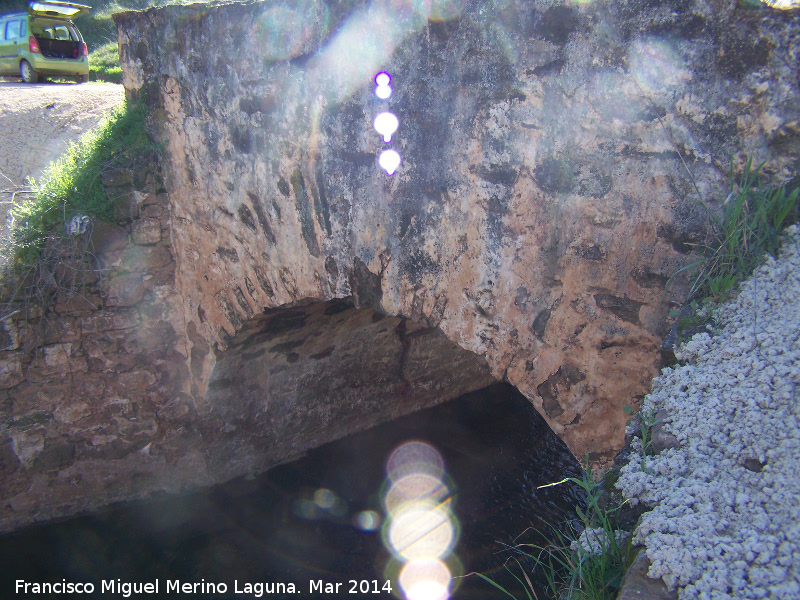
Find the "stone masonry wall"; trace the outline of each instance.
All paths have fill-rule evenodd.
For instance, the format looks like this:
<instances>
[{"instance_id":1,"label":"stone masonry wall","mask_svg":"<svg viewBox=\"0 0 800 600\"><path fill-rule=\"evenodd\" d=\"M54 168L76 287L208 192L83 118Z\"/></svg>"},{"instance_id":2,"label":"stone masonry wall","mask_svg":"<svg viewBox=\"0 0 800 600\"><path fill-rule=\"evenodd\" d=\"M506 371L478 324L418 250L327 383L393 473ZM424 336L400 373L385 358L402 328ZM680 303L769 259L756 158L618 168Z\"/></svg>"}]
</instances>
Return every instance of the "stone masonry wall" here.
<instances>
[{"instance_id":1,"label":"stone masonry wall","mask_svg":"<svg viewBox=\"0 0 800 600\"><path fill-rule=\"evenodd\" d=\"M153 112L153 132L165 142L178 288L185 302L184 320L197 333L191 349L194 393L202 396L218 359L254 314L306 298L324 301L352 295L357 303L435 327L454 343L486 360L495 378L509 381L525 394L576 454L603 465L623 443L626 405L636 406L659 367L659 343L669 326L668 311L686 296L687 278L669 278L696 258L693 245L704 242L711 215L727 195L731 161L740 170L751 155L773 183L797 177L800 136L797 69L799 32L796 11L750 10L733 0L624 0L566 3L543 0L466 0L444 3L315 1L246 2L173 7L116 15L127 94L147 100ZM390 178L376 163L384 144L372 127L375 115L390 109L401 123L390 145L402 155L400 169ZM391 72L394 92L386 102L375 97L373 77L380 70Z\"/></svg>"}]
</instances>

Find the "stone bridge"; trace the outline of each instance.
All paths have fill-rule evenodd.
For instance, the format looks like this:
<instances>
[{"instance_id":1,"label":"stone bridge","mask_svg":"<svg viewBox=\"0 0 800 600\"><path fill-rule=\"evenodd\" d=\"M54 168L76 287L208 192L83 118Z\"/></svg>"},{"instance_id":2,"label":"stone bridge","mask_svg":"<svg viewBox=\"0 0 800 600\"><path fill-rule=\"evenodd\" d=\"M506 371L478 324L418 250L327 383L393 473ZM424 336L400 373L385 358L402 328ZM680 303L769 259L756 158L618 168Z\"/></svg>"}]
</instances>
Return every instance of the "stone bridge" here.
<instances>
[{"instance_id":1,"label":"stone bridge","mask_svg":"<svg viewBox=\"0 0 800 600\"><path fill-rule=\"evenodd\" d=\"M175 6L116 15L126 94L149 105L151 132L165 147L160 179L131 198L132 219L103 233L144 265L157 247L168 253L154 282L145 268L129 268L107 282L106 310L138 310L130 348L142 348L144 331L168 331L171 346L159 358L174 373L130 389L127 402L139 393L154 426L105 460L127 478L146 460L158 462L140 486L107 492L105 499L176 487L166 480L181 465L180 486L206 484L270 466L323 442L502 379L522 391L575 455L606 466L623 443L627 406L637 406L661 365L660 343L670 324L668 313L685 297L688 280L670 277L696 258L692 250L706 238L709 220L727 194L731 163L738 170L751 155L773 182L795 178L800 150L797 22L789 12L741 9L735 1L633 0L568 4L546 0L458 0L421 3L294 1ZM373 128L374 117L385 110L397 116L400 126L387 144ZM383 149L395 149L403 161L391 177L377 163ZM60 468L91 476L78 446ZM392 76L390 98L376 97L374 76L384 70ZM35 462L36 451L12 470L18 480Z\"/></svg>"}]
</instances>

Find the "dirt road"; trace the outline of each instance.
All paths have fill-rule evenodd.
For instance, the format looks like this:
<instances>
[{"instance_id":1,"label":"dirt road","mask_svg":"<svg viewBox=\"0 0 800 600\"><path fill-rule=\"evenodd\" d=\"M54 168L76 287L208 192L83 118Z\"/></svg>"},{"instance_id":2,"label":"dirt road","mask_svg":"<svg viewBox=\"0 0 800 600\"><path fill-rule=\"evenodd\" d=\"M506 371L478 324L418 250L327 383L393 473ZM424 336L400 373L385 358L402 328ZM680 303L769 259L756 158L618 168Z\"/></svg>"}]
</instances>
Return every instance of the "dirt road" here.
<instances>
[{"instance_id":1,"label":"dirt road","mask_svg":"<svg viewBox=\"0 0 800 600\"><path fill-rule=\"evenodd\" d=\"M95 126L103 115L122 102L124 95L123 86L103 83L71 84L55 84L49 83L30 85L13 82L0 82L0 174L5 176L0 186L5 186L9 179L16 185L24 184L28 176L38 177L45 166L60 156L71 141L77 140L81 134Z\"/></svg>"},{"instance_id":2,"label":"dirt road","mask_svg":"<svg viewBox=\"0 0 800 600\"><path fill-rule=\"evenodd\" d=\"M101 118L125 99L123 86L103 83L68 84L45 83L32 85L0 80L0 235L5 234L6 219L13 191L26 183L28 177L38 178L45 167L63 153L70 142L77 140L81 134L97 125Z\"/></svg>"}]
</instances>

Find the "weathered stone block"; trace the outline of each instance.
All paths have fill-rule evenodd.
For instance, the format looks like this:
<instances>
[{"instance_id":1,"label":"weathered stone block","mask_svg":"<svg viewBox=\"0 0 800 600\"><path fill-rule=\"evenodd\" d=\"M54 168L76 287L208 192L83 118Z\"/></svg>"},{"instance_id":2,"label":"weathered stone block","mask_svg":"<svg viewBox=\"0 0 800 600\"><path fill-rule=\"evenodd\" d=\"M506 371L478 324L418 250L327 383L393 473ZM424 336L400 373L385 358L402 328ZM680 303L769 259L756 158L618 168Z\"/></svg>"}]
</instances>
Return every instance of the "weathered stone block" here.
<instances>
[{"instance_id":1,"label":"weathered stone block","mask_svg":"<svg viewBox=\"0 0 800 600\"><path fill-rule=\"evenodd\" d=\"M2 353L0 356L0 389L7 389L15 386L23 381L22 360L22 355L19 353Z\"/></svg>"},{"instance_id":2,"label":"weathered stone block","mask_svg":"<svg viewBox=\"0 0 800 600\"><path fill-rule=\"evenodd\" d=\"M70 359L73 344L69 342L67 343L53 344L42 348L44 364L48 367L64 367L65 369Z\"/></svg>"},{"instance_id":3,"label":"weathered stone block","mask_svg":"<svg viewBox=\"0 0 800 600\"><path fill-rule=\"evenodd\" d=\"M114 224L102 222L98 222L94 226L92 233L92 238L97 253L103 253L112 252L124 248L128 243L128 232L126 228Z\"/></svg>"},{"instance_id":4,"label":"weathered stone block","mask_svg":"<svg viewBox=\"0 0 800 600\"><path fill-rule=\"evenodd\" d=\"M130 329L139 325L141 320L137 310L128 308L120 308L115 310L108 310L101 313L83 317L81 320L82 331L86 334L112 330Z\"/></svg>"},{"instance_id":5,"label":"weathered stone block","mask_svg":"<svg viewBox=\"0 0 800 600\"><path fill-rule=\"evenodd\" d=\"M141 272L132 274L117 276L112 279L109 285L109 289L107 303L108 307L130 307L142 300L146 289Z\"/></svg>"},{"instance_id":6,"label":"weathered stone block","mask_svg":"<svg viewBox=\"0 0 800 600\"><path fill-rule=\"evenodd\" d=\"M132 238L134 243L138 245L152 245L158 243L161 239L161 225L158 219L152 218L143 218L133 223L132 230Z\"/></svg>"}]
</instances>

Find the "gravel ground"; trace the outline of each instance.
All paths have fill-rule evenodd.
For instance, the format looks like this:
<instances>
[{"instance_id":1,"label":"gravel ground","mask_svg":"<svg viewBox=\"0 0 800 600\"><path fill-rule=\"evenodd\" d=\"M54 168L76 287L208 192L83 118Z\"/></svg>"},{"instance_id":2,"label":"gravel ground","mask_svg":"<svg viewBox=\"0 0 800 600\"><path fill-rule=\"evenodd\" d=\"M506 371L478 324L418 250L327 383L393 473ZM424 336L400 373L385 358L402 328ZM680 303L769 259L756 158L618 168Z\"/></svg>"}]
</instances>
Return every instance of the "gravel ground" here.
<instances>
[{"instance_id":1,"label":"gravel ground","mask_svg":"<svg viewBox=\"0 0 800 600\"><path fill-rule=\"evenodd\" d=\"M46 83L31 85L8 81L0 81L0 176L0 221L4 228L12 189L25 184L28 177L38 178L45 166L60 156L71 142L77 140L81 134L97 125L101 118L125 99L123 86L103 83L69 84Z\"/></svg>"},{"instance_id":2,"label":"gravel ground","mask_svg":"<svg viewBox=\"0 0 800 600\"><path fill-rule=\"evenodd\" d=\"M713 336L701 332L676 352L680 365L663 370L643 404L643 410L666 410L665 429L675 435L682 446L643 460L633 459L623 470L618 485L625 495L656 507L644 515L634 536L637 543L644 544L652 566L648 575L662 578L672 588L678 587L680 599L776 598L798 600L800 591L800 227L790 228L778 261L770 257L741 288L738 297L718 308Z\"/></svg>"}]
</instances>

